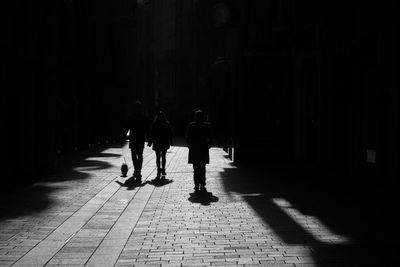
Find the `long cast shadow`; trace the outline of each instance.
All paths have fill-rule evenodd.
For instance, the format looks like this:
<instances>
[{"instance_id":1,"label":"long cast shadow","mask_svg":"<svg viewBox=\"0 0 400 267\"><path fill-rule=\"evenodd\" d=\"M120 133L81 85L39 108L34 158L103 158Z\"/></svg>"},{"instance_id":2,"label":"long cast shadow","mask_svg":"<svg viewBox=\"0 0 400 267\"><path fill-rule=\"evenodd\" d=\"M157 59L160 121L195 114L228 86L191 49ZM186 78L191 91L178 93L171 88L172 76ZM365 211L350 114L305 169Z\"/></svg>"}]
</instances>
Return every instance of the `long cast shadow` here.
<instances>
[{"instance_id":1,"label":"long cast shadow","mask_svg":"<svg viewBox=\"0 0 400 267\"><path fill-rule=\"evenodd\" d=\"M38 212L47 208L51 203L51 201L48 196L50 194L54 191L61 189L61 188L45 186L41 185L36 185L19 189L18 193L3 195L0 204L0 222L4 220L18 217L24 215Z\"/></svg>"},{"instance_id":2,"label":"long cast shadow","mask_svg":"<svg viewBox=\"0 0 400 267\"><path fill-rule=\"evenodd\" d=\"M365 243L363 238L368 227L362 220L360 213L360 203L355 202L355 196L346 196L343 191L338 193L335 188L319 182L310 177L306 180L297 172L288 172L281 170L270 171L263 169L228 168L221 174L224 187L228 194L240 194L262 218L286 244L306 246L311 248L314 263L318 266L371 266L378 260L371 257L366 258L364 254L370 252L370 247ZM322 242L313 234L286 212L276 203L275 199L283 199L289 202L291 207L306 216L314 216L331 231L338 235L348 237L349 243ZM382 259L379 266L385 266Z\"/></svg>"},{"instance_id":3,"label":"long cast shadow","mask_svg":"<svg viewBox=\"0 0 400 267\"><path fill-rule=\"evenodd\" d=\"M40 212L51 207L54 201L49 196L55 191L63 189L62 182L66 181L81 180L87 179L90 176L88 171L104 170L113 167L105 160L97 160L102 158L119 157L119 154L109 153L102 152L111 146L103 146L84 151L80 151L73 154L60 156L57 167L54 173L40 178L30 184L25 184L14 186L11 190L4 192L0 195L0 222L7 219L23 216Z\"/></svg>"}]
</instances>

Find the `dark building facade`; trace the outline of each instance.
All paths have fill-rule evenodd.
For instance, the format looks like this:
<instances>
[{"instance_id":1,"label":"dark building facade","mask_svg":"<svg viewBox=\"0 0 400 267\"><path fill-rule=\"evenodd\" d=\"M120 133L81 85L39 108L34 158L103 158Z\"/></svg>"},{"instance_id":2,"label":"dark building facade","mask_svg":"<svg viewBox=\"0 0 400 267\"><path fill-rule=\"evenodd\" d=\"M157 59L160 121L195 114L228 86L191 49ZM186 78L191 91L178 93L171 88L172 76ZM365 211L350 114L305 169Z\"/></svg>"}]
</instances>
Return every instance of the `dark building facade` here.
<instances>
[{"instance_id":1,"label":"dark building facade","mask_svg":"<svg viewBox=\"0 0 400 267\"><path fill-rule=\"evenodd\" d=\"M217 143L222 144L226 139L222 134L225 129L230 129L226 134L233 132L227 123L232 120L233 102L233 60L239 43L236 39L238 31L238 24L234 27L225 22L217 22L219 9L223 12L227 8L228 16L232 16L233 5L220 2L189 0L154 0L141 2L137 9L137 20L138 26L137 33L138 47L137 51L138 65L137 70L138 74L137 87L146 88L148 103L151 113L158 109L164 109L178 136L183 136L188 122L193 119L193 112L197 109L202 109L206 111L210 120L216 125Z\"/></svg>"},{"instance_id":2,"label":"dark building facade","mask_svg":"<svg viewBox=\"0 0 400 267\"><path fill-rule=\"evenodd\" d=\"M2 188L33 182L39 177L56 170L58 157L63 154L118 141L124 110L137 93L133 87L135 62L134 17L136 2L132 1L47 1L34 2L33 1L7 1L0 4L2 23L1 51L2 125L1 135L6 144L2 154L1 167L5 171L2 175Z\"/></svg>"},{"instance_id":3,"label":"dark building facade","mask_svg":"<svg viewBox=\"0 0 400 267\"><path fill-rule=\"evenodd\" d=\"M235 50L234 62L236 71L231 77L235 86L234 104L235 108L234 144L236 162L245 164L258 158L264 163L319 167L336 172L360 176L366 173L386 176L390 173L398 173L398 103L398 25L394 11L394 6L338 2L322 3L315 1L297 2L289 1L236 1L240 14L240 24L238 34L239 49ZM250 159L247 155L261 155Z\"/></svg>"}]
</instances>

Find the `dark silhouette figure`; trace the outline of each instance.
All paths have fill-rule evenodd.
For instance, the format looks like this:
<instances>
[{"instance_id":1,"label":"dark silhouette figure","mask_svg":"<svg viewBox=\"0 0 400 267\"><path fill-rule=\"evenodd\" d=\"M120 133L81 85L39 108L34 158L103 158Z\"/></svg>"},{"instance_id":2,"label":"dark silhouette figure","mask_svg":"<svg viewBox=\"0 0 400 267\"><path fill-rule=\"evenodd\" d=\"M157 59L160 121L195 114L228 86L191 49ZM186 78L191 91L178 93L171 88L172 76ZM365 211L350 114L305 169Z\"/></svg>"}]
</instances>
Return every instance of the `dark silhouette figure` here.
<instances>
[{"instance_id":1,"label":"dark silhouette figure","mask_svg":"<svg viewBox=\"0 0 400 267\"><path fill-rule=\"evenodd\" d=\"M144 145L149 133L149 122L147 116L143 114L142 109L142 105L140 101L136 101L133 107L133 111L126 124L124 131L124 138L129 129L129 147L131 150L132 159L134 168L134 172L133 177L140 179L141 177L141 172L143 161L143 155Z\"/></svg>"},{"instance_id":2,"label":"dark silhouette figure","mask_svg":"<svg viewBox=\"0 0 400 267\"><path fill-rule=\"evenodd\" d=\"M165 178L166 173L165 169L166 165L166 155L167 151L172 143L172 128L165 115L161 110L157 115L155 120L152 125L150 135L150 139L148 143L148 147L152 145L152 147L156 154L157 178L163 177Z\"/></svg>"},{"instance_id":3,"label":"dark silhouette figure","mask_svg":"<svg viewBox=\"0 0 400 267\"><path fill-rule=\"evenodd\" d=\"M206 122L205 121L204 115L203 111L199 110L195 112L195 121L190 123L188 127L187 132L186 140L189 150L188 163L193 164L194 174L194 189L196 193L200 191L202 192L206 192L206 166L209 162L209 150L212 144L211 127L210 123Z\"/></svg>"}]
</instances>

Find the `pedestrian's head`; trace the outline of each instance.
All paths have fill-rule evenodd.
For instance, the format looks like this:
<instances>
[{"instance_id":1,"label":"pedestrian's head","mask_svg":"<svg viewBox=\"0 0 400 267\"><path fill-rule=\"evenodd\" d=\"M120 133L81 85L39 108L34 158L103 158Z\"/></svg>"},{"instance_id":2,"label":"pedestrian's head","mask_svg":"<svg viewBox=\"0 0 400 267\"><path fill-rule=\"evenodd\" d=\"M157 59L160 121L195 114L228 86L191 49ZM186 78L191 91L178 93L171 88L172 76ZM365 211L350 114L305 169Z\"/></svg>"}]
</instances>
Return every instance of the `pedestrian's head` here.
<instances>
[{"instance_id":1,"label":"pedestrian's head","mask_svg":"<svg viewBox=\"0 0 400 267\"><path fill-rule=\"evenodd\" d=\"M163 111L159 111L156 117L156 122L159 123L163 123L167 122L166 116L165 115Z\"/></svg>"},{"instance_id":2,"label":"pedestrian's head","mask_svg":"<svg viewBox=\"0 0 400 267\"><path fill-rule=\"evenodd\" d=\"M204 112L201 110L197 110L195 113L195 121L198 122L203 122L204 120Z\"/></svg>"},{"instance_id":3,"label":"pedestrian's head","mask_svg":"<svg viewBox=\"0 0 400 267\"><path fill-rule=\"evenodd\" d=\"M140 101L136 101L133 106L133 112L135 113L139 113L141 112L142 104Z\"/></svg>"}]
</instances>

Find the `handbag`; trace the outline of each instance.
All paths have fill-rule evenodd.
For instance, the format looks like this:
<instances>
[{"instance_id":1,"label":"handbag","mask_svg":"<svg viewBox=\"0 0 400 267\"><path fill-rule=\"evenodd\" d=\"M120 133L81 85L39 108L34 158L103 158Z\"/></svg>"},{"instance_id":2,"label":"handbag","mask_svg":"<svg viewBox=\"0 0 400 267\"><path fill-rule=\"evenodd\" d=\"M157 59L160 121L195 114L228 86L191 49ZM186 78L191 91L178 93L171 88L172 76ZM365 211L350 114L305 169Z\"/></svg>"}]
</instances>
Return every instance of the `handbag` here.
<instances>
[{"instance_id":1,"label":"handbag","mask_svg":"<svg viewBox=\"0 0 400 267\"><path fill-rule=\"evenodd\" d=\"M123 151L122 153L123 159L124 161L121 166L121 175L122 173L121 177L127 177L127 175L129 168L126 162L125 157L123 154Z\"/></svg>"}]
</instances>

